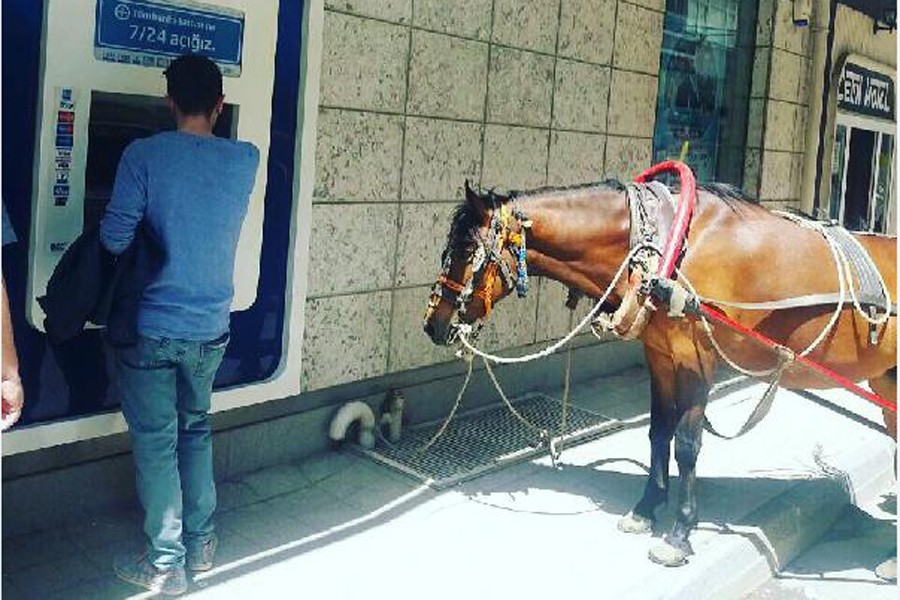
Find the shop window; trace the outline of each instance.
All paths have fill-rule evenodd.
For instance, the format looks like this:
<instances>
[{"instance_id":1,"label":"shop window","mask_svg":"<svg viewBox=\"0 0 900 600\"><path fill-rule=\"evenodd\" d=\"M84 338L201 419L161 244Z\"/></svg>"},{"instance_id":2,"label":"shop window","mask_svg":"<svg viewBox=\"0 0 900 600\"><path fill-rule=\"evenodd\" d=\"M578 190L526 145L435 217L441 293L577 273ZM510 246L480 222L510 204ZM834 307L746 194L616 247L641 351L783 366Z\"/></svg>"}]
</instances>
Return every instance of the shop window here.
<instances>
[{"instance_id":1,"label":"shop window","mask_svg":"<svg viewBox=\"0 0 900 600\"><path fill-rule=\"evenodd\" d=\"M877 233L888 233L892 197L895 142L891 126L855 116L838 115L839 122L836 126L833 153L829 216L850 230Z\"/></svg>"},{"instance_id":2,"label":"shop window","mask_svg":"<svg viewBox=\"0 0 900 600\"><path fill-rule=\"evenodd\" d=\"M742 186L748 108L755 40L757 1L741 0L667 0L660 68L654 145L654 162L677 157L686 160L700 181L720 181Z\"/></svg>"}]
</instances>

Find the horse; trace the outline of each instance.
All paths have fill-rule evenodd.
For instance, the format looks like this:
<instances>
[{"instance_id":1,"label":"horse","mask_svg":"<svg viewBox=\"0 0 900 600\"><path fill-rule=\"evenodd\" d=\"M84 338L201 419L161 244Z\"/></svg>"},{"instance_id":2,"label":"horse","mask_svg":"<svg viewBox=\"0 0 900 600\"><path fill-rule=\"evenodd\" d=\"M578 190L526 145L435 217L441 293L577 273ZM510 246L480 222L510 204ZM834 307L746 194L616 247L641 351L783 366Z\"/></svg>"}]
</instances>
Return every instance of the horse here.
<instances>
[{"instance_id":1,"label":"horse","mask_svg":"<svg viewBox=\"0 0 900 600\"><path fill-rule=\"evenodd\" d=\"M880 397L896 399L897 312L885 311L881 325L873 327L851 306L838 310L835 304L798 306L761 310L746 305L834 292L840 285L838 270L825 267L835 260L822 234L773 212L729 184L700 184L677 270L699 297L719 300L722 314L798 353L818 339L822 340L806 357L854 382L867 381ZM483 322L493 305L516 289L523 295L523 271L557 280L576 293L598 301L610 287L605 309L620 309L635 297L634 281L625 276L609 287L632 250L635 217L625 185L611 179L600 183L503 193L471 189L466 181L466 197L454 214L442 260L442 270L429 298L423 329L436 345L452 344L464 326ZM699 521L695 471L700 450L708 397L721 351L737 364L752 370L767 369L779 372L781 386L791 389L836 387L808 370L780 361L771 351L735 331L716 329L714 339L698 318L674 318L663 309L645 311L646 321L634 336L642 341L651 378L650 427L651 461L644 491L632 510L619 520L619 529L629 533L650 532L657 508L668 500L670 451L673 445L680 478L676 519L661 543L650 550L649 559L667 566L683 565L693 552L688 537ZM885 291L897 289L895 236L853 234L882 274ZM826 336L819 335L836 318ZM624 332L632 323L622 322Z\"/></svg>"}]
</instances>

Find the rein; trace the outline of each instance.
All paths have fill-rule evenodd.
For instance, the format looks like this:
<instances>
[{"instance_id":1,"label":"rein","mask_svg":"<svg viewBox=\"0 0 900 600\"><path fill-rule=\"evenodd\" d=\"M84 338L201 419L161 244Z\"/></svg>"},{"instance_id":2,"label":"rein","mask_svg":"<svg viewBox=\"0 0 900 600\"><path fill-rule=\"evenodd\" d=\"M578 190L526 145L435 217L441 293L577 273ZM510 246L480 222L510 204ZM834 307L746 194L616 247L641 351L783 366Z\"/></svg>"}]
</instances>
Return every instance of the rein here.
<instances>
[{"instance_id":1,"label":"rein","mask_svg":"<svg viewBox=\"0 0 900 600\"><path fill-rule=\"evenodd\" d=\"M475 230L471 235L477 245L472 258L472 272L465 283L455 281L449 275L452 255L449 248L446 252L442 271L433 289L426 316L435 309L442 298L455 303L459 321L465 315L473 298L478 298L484 305L484 314L478 321L477 334L493 307L493 290L498 277L502 277L502 283L506 289L515 289L519 298L527 297L529 283L526 256L527 251L526 232L533 224L522 211L505 203L497 210L492 211L486 239ZM504 250L510 250L516 264L515 274L503 257ZM458 324L453 330L458 332Z\"/></svg>"}]
</instances>

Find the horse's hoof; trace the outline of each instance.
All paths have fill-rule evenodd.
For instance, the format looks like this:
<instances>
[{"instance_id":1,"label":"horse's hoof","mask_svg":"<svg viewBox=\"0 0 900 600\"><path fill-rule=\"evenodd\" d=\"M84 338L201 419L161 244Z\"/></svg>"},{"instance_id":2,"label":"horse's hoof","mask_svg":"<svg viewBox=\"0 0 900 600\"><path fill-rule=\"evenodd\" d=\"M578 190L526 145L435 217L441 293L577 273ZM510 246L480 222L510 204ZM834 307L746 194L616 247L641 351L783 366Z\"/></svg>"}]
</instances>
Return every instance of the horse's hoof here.
<instances>
[{"instance_id":1,"label":"horse's hoof","mask_svg":"<svg viewBox=\"0 0 900 600\"><path fill-rule=\"evenodd\" d=\"M650 559L656 563L668 567L676 567L681 566L687 563L688 551L678 548L666 542L663 542L650 549L648 554Z\"/></svg>"},{"instance_id":2,"label":"horse's hoof","mask_svg":"<svg viewBox=\"0 0 900 600\"><path fill-rule=\"evenodd\" d=\"M650 519L637 515L632 512L630 512L619 520L617 525L619 530L626 533L635 534L641 534L650 532L652 527L652 522Z\"/></svg>"},{"instance_id":3,"label":"horse's hoof","mask_svg":"<svg viewBox=\"0 0 900 600\"><path fill-rule=\"evenodd\" d=\"M879 578L890 581L895 581L897 578L897 558L894 557L883 562L876 567L875 573Z\"/></svg>"}]
</instances>

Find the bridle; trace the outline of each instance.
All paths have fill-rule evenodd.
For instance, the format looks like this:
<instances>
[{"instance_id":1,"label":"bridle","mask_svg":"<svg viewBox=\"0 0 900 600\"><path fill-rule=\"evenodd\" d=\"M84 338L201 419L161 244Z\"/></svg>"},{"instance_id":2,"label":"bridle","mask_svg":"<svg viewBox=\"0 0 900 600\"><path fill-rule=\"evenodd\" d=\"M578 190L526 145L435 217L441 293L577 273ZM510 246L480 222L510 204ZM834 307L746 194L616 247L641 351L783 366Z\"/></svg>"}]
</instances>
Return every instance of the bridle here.
<instances>
[{"instance_id":1,"label":"bridle","mask_svg":"<svg viewBox=\"0 0 900 600\"><path fill-rule=\"evenodd\" d=\"M532 224L522 211L503 203L498 209L492 210L487 225L487 234L483 237L478 229L471 230L470 237L477 243L471 257L472 270L467 282L458 282L450 277L453 256L451 239L444 251L442 271L434 285L426 311L425 319L426 324L442 299L455 304L457 317L451 325L450 342L454 339L457 332L456 326L468 311L474 297L482 301L485 311L473 331L473 336L477 335L491 311L493 303L492 295L496 280L499 276L506 291L515 288L519 297L526 298L529 285L526 258L526 232ZM511 252L516 264L515 273L503 256L505 249Z\"/></svg>"}]
</instances>

